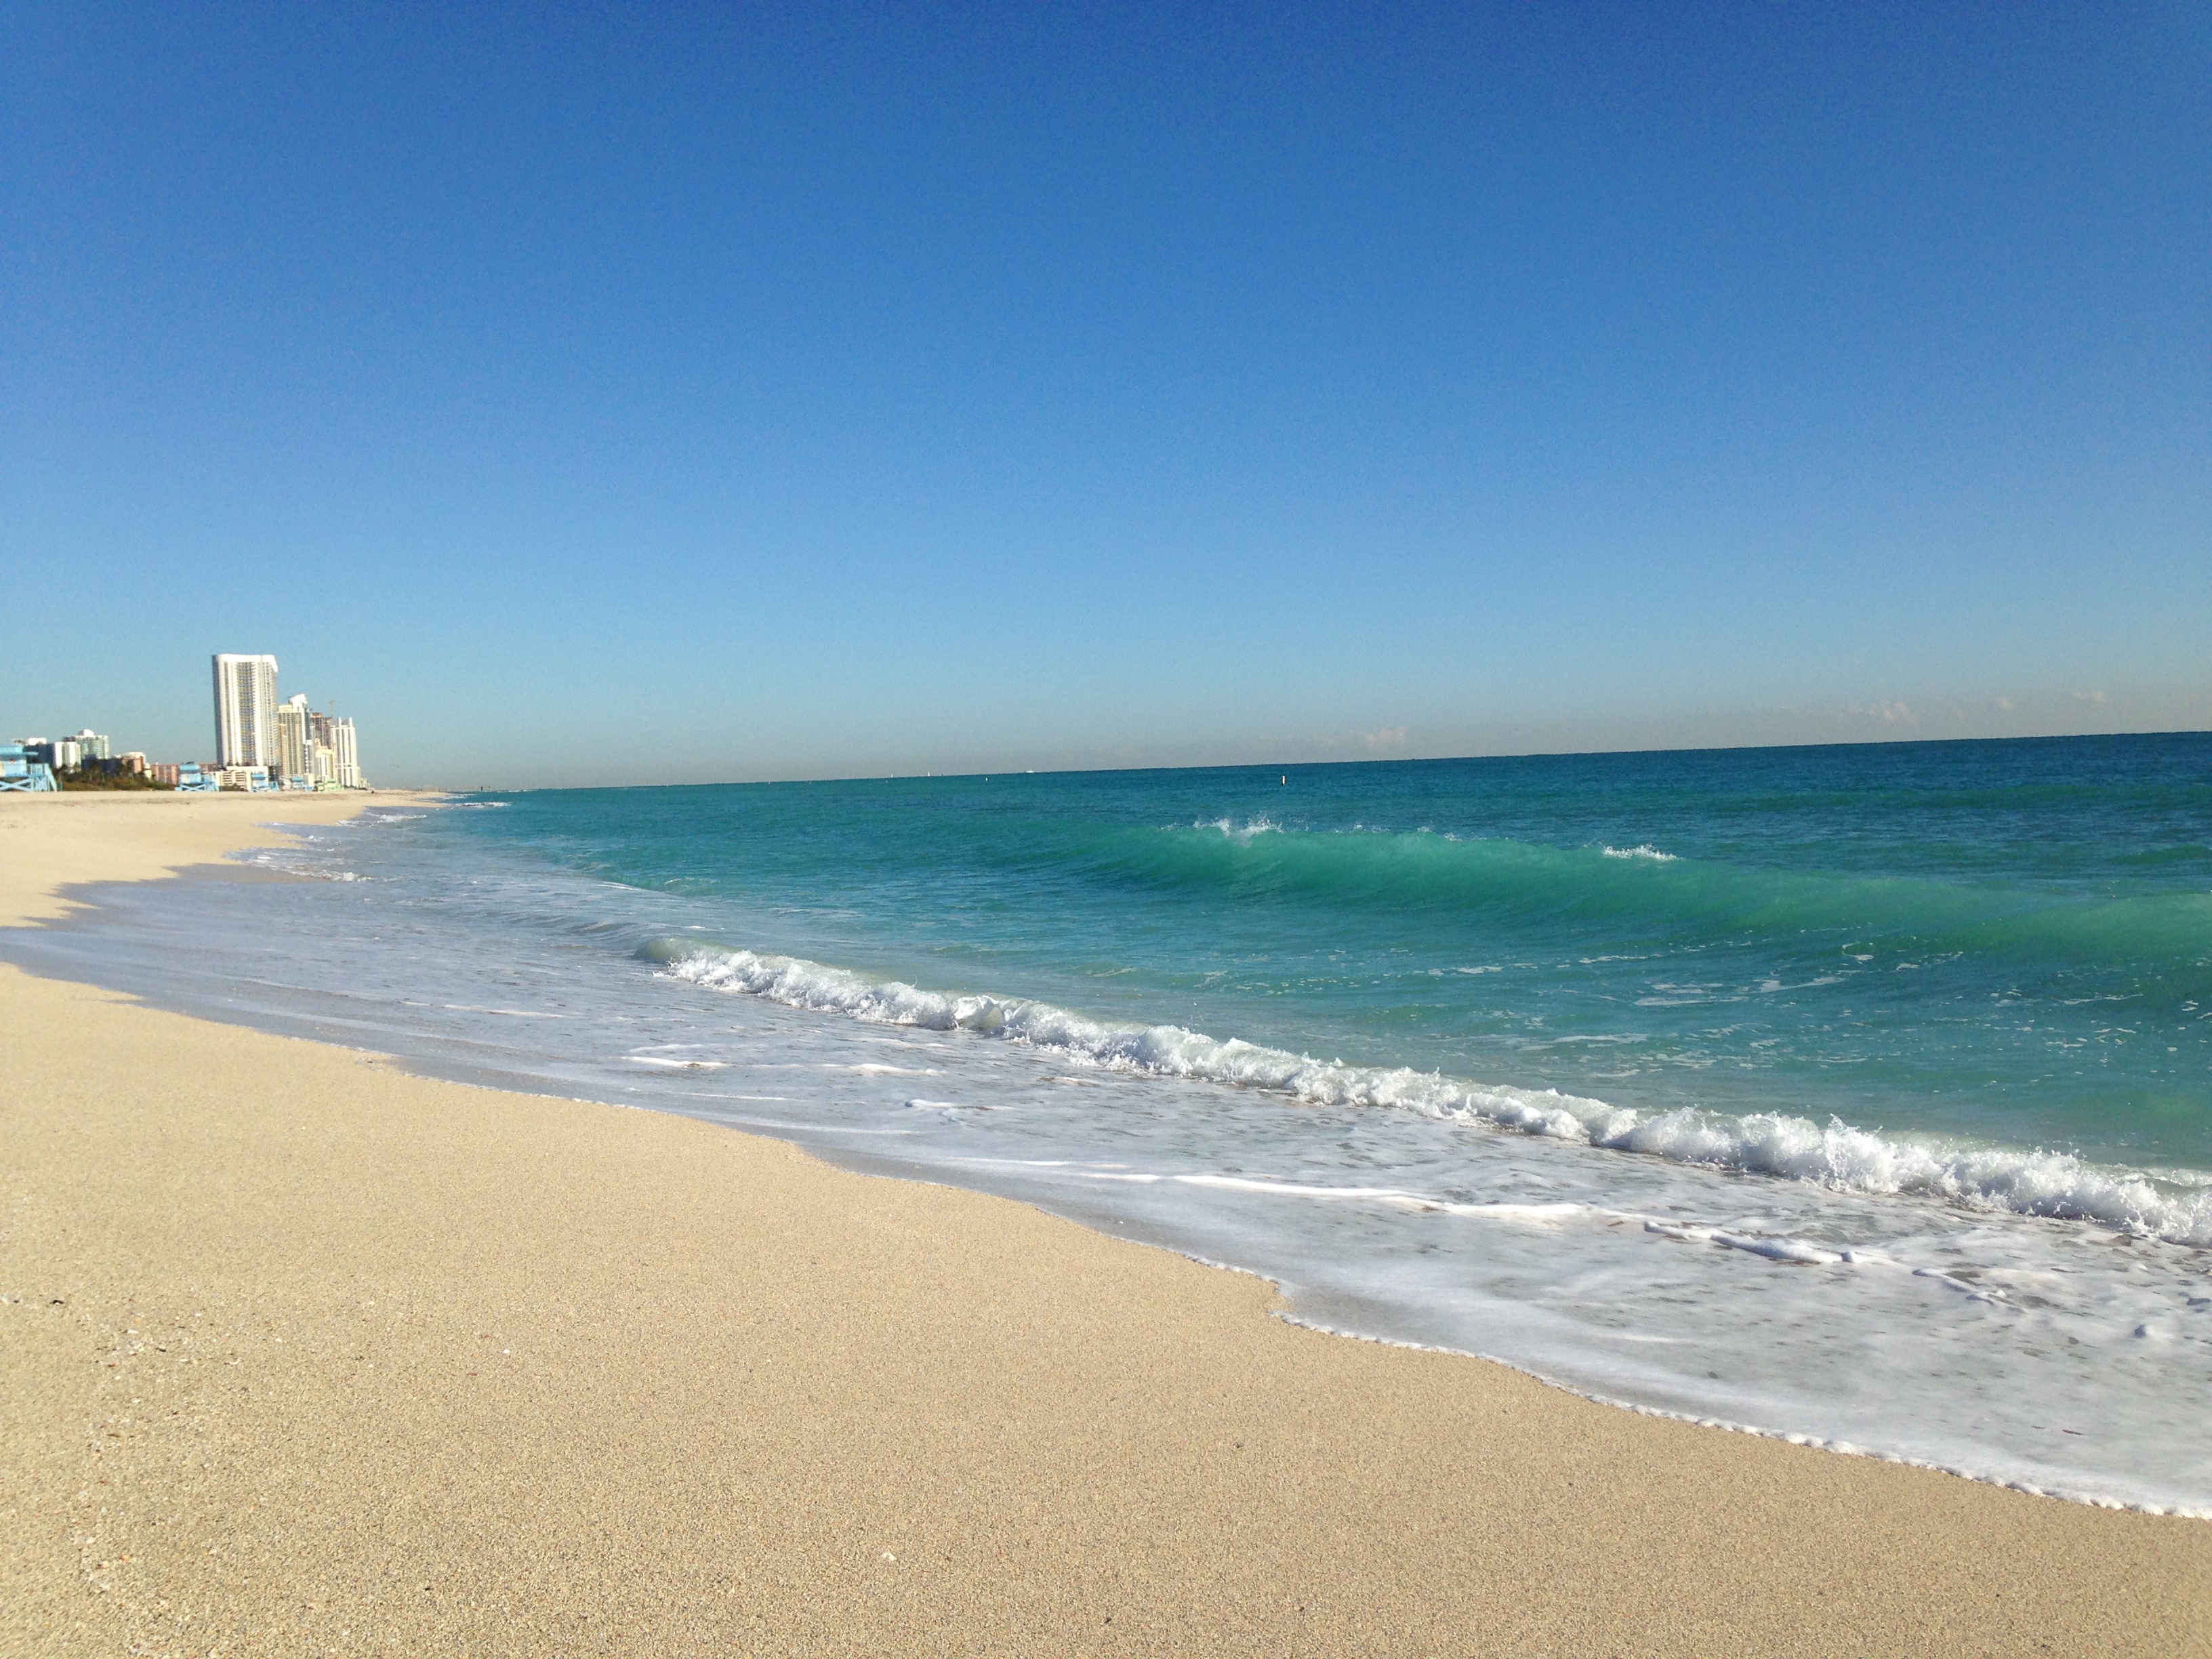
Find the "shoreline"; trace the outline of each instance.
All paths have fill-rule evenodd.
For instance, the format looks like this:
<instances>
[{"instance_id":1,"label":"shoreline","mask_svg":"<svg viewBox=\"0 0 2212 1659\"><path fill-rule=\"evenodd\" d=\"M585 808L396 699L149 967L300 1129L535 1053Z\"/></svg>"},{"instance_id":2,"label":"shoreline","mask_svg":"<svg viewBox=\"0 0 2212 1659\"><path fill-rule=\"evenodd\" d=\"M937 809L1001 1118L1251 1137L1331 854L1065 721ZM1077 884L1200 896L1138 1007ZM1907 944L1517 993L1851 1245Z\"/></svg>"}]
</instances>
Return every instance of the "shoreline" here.
<instances>
[{"instance_id":1,"label":"shoreline","mask_svg":"<svg viewBox=\"0 0 2212 1659\"><path fill-rule=\"evenodd\" d=\"M0 1627L9 1650L210 1652L302 1646L445 1651L2002 1653L2033 1639L2094 1653L2212 1651L2212 1531L2203 1522L2107 1510L1597 1404L1489 1361L1323 1334L1272 1316L1272 1287L997 1198L840 1170L786 1144L673 1115L435 1082L356 1052L194 1020L5 966L9 1200L2 1278L10 1579L26 1589ZM0 803L0 926L61 913L69 882L150 878L261 840L259 821L335 822L368 798L83 796Z\"/></svg>"}]
</instances>

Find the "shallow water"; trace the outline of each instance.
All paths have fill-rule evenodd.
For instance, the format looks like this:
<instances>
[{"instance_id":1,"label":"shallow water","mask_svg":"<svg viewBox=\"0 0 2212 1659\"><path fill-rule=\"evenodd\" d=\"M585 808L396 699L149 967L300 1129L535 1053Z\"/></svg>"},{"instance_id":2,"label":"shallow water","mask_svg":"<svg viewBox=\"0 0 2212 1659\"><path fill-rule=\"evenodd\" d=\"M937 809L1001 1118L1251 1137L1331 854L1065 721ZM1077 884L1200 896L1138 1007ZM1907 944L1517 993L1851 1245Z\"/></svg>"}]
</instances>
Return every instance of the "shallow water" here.
<instances>
[{"instance_id":1,"label":"shallow water","mask_svg":"<svg viewBox=\"0 0 2212 1659\"><path fill-rule=\"evenodd\" d=\"M986 1188L1278 1279L1300 1315L1341 1328L1491 1355L1603 1398L1893 1455L2079 1498L2212 1511L2212 738L2173 737L1239 770L532 793L310 833L261 862L323 879L275 885L204 880L102 890L100 909L59 927L0 934L0 954L198 1012L397 1053L440 1073L677 1109L798 1138L849 1164Z\"/></svg>"}]
</instances>

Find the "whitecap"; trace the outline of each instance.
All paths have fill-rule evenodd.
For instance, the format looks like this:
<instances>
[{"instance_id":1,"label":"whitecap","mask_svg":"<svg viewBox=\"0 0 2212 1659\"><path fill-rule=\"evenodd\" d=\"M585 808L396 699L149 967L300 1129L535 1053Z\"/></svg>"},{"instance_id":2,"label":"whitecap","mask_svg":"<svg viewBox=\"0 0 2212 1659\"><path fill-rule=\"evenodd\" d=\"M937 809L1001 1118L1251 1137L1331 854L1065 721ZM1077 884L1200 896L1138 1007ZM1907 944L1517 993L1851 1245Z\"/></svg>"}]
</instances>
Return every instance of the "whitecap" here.
<instances>
[{"instance_id":1,"label":"whitecap","mask_svg":"<svg viewBox=\"0 0 2212 1659\"><path fill-rule=\"evenodd\" d=\"M1832 1119L1826 1126L1780 1112L1732 1115L1689 1107L1651 1114L1564 1092L1475 1082L1413 1068L1348 1065L1170 1025L1097 1020L1045 1002L982 994L946 994L799 958L735 950L688 948L665 971L690 983L876 1024L988 1036L1062 1054L1079 1063L1119 1071L1190 1079L1266 1090L1320 1106L1389 1109L1697 1165L1802 1182L1860 1194L1931 1197L1978 1209L2093 1222L2190 1246L2212 1246L2212 1188L2163 1180L2147 1171L2093 1164L2071 1152L1887 1136Z\"/></svg>"}]
</instances>

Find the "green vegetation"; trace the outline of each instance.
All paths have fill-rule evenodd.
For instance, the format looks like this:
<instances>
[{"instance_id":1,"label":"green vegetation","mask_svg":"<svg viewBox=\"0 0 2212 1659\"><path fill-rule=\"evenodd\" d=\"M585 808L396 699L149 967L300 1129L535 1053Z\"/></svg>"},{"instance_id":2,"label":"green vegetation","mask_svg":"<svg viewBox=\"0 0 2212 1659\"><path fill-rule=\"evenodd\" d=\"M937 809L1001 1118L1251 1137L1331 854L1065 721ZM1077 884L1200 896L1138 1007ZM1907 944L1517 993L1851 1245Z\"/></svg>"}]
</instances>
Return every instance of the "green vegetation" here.
<instances>
[{"instance_id":1,"label":"green vegetation","mask_svg":"<svg viewBox=\"0 0 2212 1659\"><path fill-rule=\"evenodd\" d=\"M167 791L174 786L158 781L149 775L118 769L112 771L96 766L56 769L56 781L61 790L113 791Z\"/></svg>"}]
</instances>

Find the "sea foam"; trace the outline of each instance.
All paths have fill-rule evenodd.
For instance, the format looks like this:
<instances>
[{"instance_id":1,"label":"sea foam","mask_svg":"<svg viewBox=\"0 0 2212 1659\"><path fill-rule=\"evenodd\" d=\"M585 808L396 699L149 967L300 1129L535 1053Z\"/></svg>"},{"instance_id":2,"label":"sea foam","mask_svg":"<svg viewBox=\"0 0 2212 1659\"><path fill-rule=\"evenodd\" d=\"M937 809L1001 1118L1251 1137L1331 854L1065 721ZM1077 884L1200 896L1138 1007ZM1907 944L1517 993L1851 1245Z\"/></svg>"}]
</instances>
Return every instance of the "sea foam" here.
<instances>
[{"instance_id":1,"label":"sea foam","mask_svg":"<svg viewBox=\"0 0 2212 1659\"><path fill-rule=\"evenodd\" d=\"M1988 1211L2087 1221L2196 1248L2212 1246L2212 1188L2089 1162L2071 1152L1888 1136L1831 1119L1827 1124L1771 1111L1734 1115L1689 1107L1651 1114L1560 1091L1476 1083L1434 1072L1322 1060L1236 1038L1221 1039L1179 1026L1097 1020L1043 1001L977 994L942 994L800 958L668 940L647 951L674 979L876 1024L985 1035L1060 1053L1085 1065L1266 1090L1317 1106L1394 1109L1696 1165L1795 1180L1858 1194L1928 1196Z\"/></svg>"}]
</instances>

